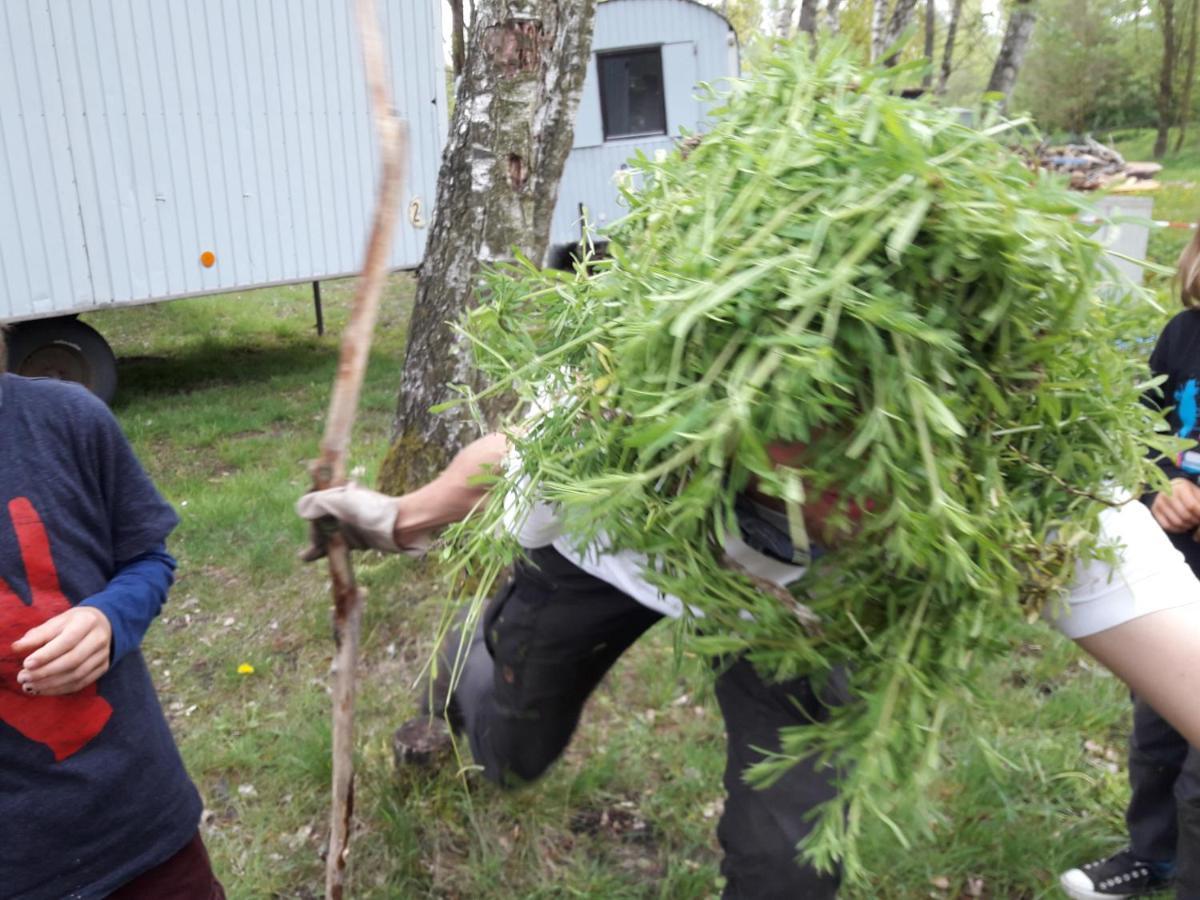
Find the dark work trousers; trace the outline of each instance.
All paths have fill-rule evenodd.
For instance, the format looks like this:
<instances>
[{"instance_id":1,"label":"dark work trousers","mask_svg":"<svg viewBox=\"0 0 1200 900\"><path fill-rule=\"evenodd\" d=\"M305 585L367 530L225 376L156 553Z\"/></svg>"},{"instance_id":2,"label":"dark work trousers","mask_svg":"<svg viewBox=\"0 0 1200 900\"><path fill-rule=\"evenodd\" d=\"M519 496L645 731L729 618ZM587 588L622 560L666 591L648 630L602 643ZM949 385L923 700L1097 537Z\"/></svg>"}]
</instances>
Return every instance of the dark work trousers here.
<instances>
[{"instance_id":1,"label":"dark work trousers","mask_svg":"<svg viewBox=\"0 0 1200 900\"><path fill-rule=\"evenodd\" d=\"M1132 796L1125 815L1132 849L1139 858L1150 861L1175 861L1175 896L1180 900L1200 900L1200 752L1190 748L1185 739L1146 703L1135 697L1128 765ZM1184 555L1194 573L1200 573L1200 547L1189 534L1168 536Z\"/></svg>"},{"instance_id":2,"label":"dark work trousers","mask_svg":"<svg viewBox=\"0 0 1200 900\"><path fill-rule=\"evenodd\" d=\"M619 656L661 616L610 585L588 574L549 547L530 551L528 563L519 563L512 581L494 598L470 647L453 698L454 713L466 731L474 757L490 780L511 787L537 779L565 750L588 697ZM796 845L812 828L805 814L836 795L833 770L805 763L795 767L768 789L756 790L745 784L742 773L768 750L779 749L779 729L823 720L829 706L846 702L849 694L843 677L828 679L819 697L805 678L775 684L762 680L747 662L738 659L719 672L715 690L727 730L726 802L717 833L724 852L725 897L749 900L821 900L836 897L839 875L819 872L797 863Z\"/></svg>"}]
</instances>

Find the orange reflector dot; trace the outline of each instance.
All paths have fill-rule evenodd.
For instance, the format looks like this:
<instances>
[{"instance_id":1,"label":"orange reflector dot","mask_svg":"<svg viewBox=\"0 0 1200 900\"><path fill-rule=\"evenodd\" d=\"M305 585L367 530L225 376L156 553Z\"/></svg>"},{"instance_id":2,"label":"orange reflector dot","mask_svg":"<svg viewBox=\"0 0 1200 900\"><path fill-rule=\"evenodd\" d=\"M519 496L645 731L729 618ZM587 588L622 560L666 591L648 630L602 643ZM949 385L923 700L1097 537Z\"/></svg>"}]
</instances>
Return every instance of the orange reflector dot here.
<instances>
[{"instance_id":1,"label":"orange reflector dot","mask_svg":"<svg viewBox=\"0 0 1200 900\"><path fill-rule=\"evenodd\" d=\"M200 256L200 261L203 267L210 268L215 264L216 258L214 253L210 251L204 251Z\"/></svg>"}]
</instances>

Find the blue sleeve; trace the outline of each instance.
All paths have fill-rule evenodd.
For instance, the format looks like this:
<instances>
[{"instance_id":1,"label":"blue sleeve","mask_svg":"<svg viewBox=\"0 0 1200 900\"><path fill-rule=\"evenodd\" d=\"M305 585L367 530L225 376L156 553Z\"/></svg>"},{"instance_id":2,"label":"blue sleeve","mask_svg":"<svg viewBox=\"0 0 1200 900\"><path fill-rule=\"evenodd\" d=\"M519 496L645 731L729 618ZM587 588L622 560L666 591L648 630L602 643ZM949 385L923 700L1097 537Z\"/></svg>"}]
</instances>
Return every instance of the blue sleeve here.
<instances>
[{"instance_id":1,"label":"blue sleeve","mask_svg":"<svg viewBox=\"0 0 1200 900\"><path fill-rule=\"evenodd\" d=\"M152 620L159 614L174 579L176 561L166 550L165 544L160 543L150 550L118 564L117 570L104 590L82 601L79 605L93 607L103 611L112 626L111 659L113 665L129 652L138 648Z\"/></svg>"}]
</instances>

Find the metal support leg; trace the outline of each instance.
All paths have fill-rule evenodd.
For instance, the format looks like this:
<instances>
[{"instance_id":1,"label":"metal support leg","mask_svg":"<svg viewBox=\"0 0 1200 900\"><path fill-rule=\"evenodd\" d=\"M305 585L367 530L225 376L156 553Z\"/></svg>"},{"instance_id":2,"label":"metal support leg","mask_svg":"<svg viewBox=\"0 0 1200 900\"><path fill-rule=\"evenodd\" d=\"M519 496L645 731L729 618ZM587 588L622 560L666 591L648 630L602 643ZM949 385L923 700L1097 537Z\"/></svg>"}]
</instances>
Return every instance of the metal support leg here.
<instances>
[{"instance_id":1,"label":"metal support leg","mask_svg":"<svg viewBox=\"0 0 1200 900\"><path fill-rule=\"evenodd\" d=\"M320 281L312 281L314 308L316 320L316 329L319 336L324 336L325 333L323 311L320 286Z\"/></svg>"}]
</instances>

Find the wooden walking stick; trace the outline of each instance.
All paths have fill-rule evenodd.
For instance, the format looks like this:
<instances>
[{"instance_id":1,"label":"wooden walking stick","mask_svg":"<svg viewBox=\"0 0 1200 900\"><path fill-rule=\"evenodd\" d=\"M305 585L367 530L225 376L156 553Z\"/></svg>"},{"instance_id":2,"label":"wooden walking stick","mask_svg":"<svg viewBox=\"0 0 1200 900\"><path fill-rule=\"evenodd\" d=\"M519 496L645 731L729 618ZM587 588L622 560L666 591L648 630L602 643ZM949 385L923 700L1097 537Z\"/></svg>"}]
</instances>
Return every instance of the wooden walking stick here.
<instances>
[{"instance_id":1,"label":"wooden walking stick","mask_svg":"<svg viewBox=\"0 0 1200 900\"><path fill-rule=\"evenodd\" d=\"M374 0L357 0L356 10L371 105L382 164L374 215L362 273L358 283L350 319L345 329L319 458L313 468L314 491L345 483L347 450L362 384L381 291L386 278L396 216L407 165L407 130L394 114L387 85L382 43ZM326 873L326 898L337 900L343 898L353 802L353 712L361 604L347 545L339 532L332 533L326 543L334 603L334 634L335 642L332 729L332 803Z\"/></svg>"}]
</instances>

